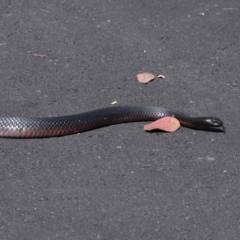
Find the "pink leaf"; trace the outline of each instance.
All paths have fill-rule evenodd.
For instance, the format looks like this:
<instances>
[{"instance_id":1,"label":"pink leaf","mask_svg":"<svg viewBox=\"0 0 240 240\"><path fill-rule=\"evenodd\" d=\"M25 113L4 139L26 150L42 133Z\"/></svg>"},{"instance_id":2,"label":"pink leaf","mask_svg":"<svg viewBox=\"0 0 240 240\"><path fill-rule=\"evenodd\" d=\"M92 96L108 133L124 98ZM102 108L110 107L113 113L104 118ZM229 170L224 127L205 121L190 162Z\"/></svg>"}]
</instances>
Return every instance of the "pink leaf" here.
<instances>
[{"instance_id":1,"label":"pink leaf","mask_svg":"<svg viewBox=\"0 0 240 240\"><path fill-rule=\"evenodd\" d=\"M162 118L157 120L151 123L144 126L144 129L145 131L160 130L167 132L175 132L180 127L180 123L176 118L172 117L164 117Z\"/></svg>"},{"instance_id":2,"label":"pink leaf","mask_svg":"<svg viewBox=\"0 0 240 240\"><path fill-rule=\"evenodd\" d=\"M142 73L141 73L137 75L137 78L140 83L145 83L145 84L153 80L154 80L155 76L154 74L146 72Z\"/></svg>"}]
</instances>

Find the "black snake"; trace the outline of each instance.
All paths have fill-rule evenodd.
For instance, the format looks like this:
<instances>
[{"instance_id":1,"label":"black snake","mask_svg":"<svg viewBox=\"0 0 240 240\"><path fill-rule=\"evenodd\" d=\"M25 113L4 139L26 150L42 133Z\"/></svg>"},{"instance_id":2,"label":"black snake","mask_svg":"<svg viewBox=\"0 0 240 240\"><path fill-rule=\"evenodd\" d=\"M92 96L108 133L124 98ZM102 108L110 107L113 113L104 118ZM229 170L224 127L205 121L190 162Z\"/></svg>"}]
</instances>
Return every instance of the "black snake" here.
<instances>
[{"instance_id":1,"label":"black snake","mask_svg":"<svg viewBox=\"0 0 240 240\"><path fill-rule=\"evenodd\" d=\"M129 122L144 121L151 121L159 119L165 116L173 116L178 119L183 126L191 128L201 129L222 128L224 132L223 122L219 118L211 117L191 117L181 112L168 110L164 108L160 107L129 106L117 106L115 107L110 107L73 115L56 117L39 118L25 117L0 117L0 137L19 138L37 138L61 136L71 134L82 132L109 125Z\"/></svg>"}]
</instances>

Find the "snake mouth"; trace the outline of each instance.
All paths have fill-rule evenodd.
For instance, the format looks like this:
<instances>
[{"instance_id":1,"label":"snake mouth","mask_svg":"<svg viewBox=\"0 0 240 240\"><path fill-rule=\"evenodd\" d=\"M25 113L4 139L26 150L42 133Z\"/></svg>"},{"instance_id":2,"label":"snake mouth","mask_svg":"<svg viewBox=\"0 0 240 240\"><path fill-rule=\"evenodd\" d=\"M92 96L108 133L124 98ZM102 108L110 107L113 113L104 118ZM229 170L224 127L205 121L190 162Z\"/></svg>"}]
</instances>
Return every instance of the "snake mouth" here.
<instances>
[{"instance_id":1,"label":"snake mouth","mask_svg":"<svg viewBox=\"0 0 240 240\"><path fill-rule=\"evenodd\" d=\"M226 129L224 125L220 126L222 127L222 130L224 134L226 133Z\"/></svg>"}]
</instances>

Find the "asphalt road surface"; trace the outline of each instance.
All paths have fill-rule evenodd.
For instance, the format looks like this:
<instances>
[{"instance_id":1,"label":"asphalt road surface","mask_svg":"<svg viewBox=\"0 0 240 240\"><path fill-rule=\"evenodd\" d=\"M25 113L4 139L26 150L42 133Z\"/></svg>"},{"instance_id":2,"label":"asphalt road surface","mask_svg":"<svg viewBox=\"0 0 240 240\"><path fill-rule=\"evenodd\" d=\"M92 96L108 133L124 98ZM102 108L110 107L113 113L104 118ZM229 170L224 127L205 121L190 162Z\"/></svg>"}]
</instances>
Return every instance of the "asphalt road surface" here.
<instances>
[{"instance_id":1,"label":"asphalt road surface","mask_svg":"<svg viewBox=\"0 0 240 240\"><path fill-rule=\"evenodd\" d=\"M0 240L65 239L71 240L94 239L124 239L223 240L240 239L240 129L239 125L240 83L240 0L204 0L200 1L154 0L101 0L56 0L52 1L36 0L1 0L0 5L0 116L58 116L78 113L109 106L114 102L118 105L144 105L161 106L199 116L216 116L224 121L227 133L199 131L183 128L174 133L153 132L149 133L143 131L144 123L132 123L115 125L79 134L57 138L39 139L0 139ZM158 79L146 85L137 82L136 74L146 72L165 75L166 79Z\"/></svg>"}]
</instances>

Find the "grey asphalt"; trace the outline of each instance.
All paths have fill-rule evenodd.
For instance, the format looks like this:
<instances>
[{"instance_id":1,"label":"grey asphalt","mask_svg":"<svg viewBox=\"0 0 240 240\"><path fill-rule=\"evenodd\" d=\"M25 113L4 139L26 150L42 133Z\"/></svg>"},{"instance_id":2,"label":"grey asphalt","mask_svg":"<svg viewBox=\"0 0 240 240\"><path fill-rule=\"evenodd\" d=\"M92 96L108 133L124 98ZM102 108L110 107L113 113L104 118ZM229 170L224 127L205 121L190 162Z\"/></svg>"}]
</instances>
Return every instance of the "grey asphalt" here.
<instances>
[{"instance_id":1,"label":"grey asphalt","mask_svg":"<svg viewBox=\"0 0 240 240\"><path fill-rule=\"evenodd\" d=\"M0 116L56 116L73 114L109 106L115 101L120 105L146 105L161 106L175 110L180 110L196 116L216 116L223 119L227 134L194 130L183 128L174 133L147 133L143 131L144 123L121 124L79 134L57 138L24 140L14 139L0 139L0 239L71 239L172 239L182 240L186 239L203 240L239 239L240 233L240 132L239 128L240 82L240 0L215 0L189 1L165 0L100 1L86 0L51 1L37 0L1 0L0 5L0 83ZM162 74L167 78L154 81L145 86L137 82L136 74L146 71L156 74Z\"/></svg>"}]
</instances>

